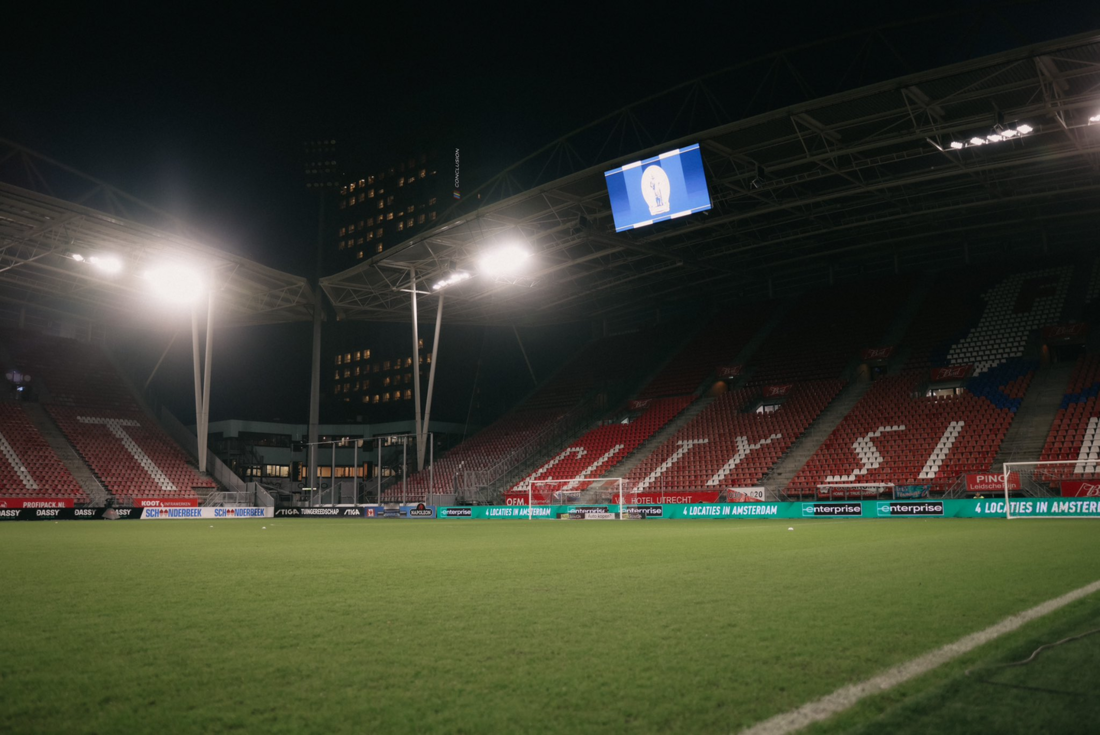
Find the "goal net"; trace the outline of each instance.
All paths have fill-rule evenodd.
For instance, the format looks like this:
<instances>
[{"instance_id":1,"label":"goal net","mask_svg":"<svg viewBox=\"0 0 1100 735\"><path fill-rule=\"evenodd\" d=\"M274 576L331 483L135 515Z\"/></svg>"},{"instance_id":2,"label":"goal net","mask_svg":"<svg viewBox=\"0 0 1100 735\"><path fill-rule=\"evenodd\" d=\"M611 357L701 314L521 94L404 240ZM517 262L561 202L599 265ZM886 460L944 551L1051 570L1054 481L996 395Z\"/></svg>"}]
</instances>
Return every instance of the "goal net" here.
<instances>
[{"instance_id":1,"label":"goal net","mask_svg":"<svg viewBox=\"0 0 1100 735\"><path fill-rule=\"evenodd\" d=\"M528 486L528 506L539 505L566 505L584 508L592 508L591 513L615 513L623 501L623 478L569 478L571 479L533 480Z\"/></svg>"},{"instance_id":2,"label":"goal net","mask_svg":"<svg viewBox=\"0 0 1100 735\"><path fill-rule=\"evenodd\" d=\"M1066 460L1062 461L1005 462L1000 480L1002 486L1006 518L1039 517L1100 517L1100 460Z\"/></svg>"},{"instance_id":3,"label":"goal net","mask_svg":"<svg viewBox=\"0 0 1100 735\"><path fill-rule=\"evenodd\" d=\"M826 483L817 485L816 492L817 498L823 500L831 500L870 499L887 498L894 499L895 495L894 491L895 485L891 483Z\"/></svg>"}]
</instances>

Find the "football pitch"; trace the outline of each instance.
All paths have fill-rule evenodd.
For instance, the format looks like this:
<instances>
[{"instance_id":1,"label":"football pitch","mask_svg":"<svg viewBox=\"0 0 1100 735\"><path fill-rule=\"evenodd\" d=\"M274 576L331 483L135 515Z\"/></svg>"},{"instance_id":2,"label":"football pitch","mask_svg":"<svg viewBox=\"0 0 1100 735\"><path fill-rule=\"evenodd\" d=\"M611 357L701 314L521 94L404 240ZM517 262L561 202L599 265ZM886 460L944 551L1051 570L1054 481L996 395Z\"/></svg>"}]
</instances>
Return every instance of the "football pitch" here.
<instances>
[{"instance_id":1,"label":"football pitch","mask_svg":"<svg viewBox=\"0 0 1100 735\"><path fill-rule=\"evenodd\" d=\"M752 520L608 522L269 519L264 521L22 522L0 524L0 732L378 732L533 733L566 732L738 732L1100 579L1100 523L1094 520L821 520L793 521ZM1093 594L811 728L812 732L1087 732L1100 718L1100 634L1052 649L1024 668L967 670L1025 658L1040 645L1100 627L1100 594Z\"/></svg>"}]
</instances>

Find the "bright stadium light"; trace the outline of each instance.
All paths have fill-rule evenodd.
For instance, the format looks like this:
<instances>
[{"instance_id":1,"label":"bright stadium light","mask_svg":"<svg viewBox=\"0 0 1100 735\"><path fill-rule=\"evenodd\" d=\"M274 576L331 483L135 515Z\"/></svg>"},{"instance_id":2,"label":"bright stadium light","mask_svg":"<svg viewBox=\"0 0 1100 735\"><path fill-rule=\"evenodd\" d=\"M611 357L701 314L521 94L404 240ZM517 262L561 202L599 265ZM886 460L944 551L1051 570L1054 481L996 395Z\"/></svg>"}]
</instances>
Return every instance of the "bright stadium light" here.
<instances>
[{"instance_id":1,"label":"bright stadium light","mask_svg":"<svg viewBox=\"0 0 1100 735\"><path fill-rule=\"evenodd\" d=\"M470 278L471 274L465 271L452 271L435 283L432 287L435 292L447 287L466 280Z\"/></svg>"},{"instance_id":2,"label":"bright stadium light","mask_svg":"<svg viewBox=\"0 0 1100 735\"><path fill-rule=\"evenodd\" d=\"M965 147L964 143L960 141L953 141L950 143L950 147L955 150L959 150Z\"/></svg>"},{"instance_id":3,"label":"bright stadium light","mask_svg":"<svg viewBox=\"0 0 1100 735\"><path fill-rule=\"evenodd\" d=\"M481 271L485 274L491 276L505 276L514 274L521 270L530 257L530 253L523 247L517 244L511 244L499 247L482 255L478 261Z\"/></svg>"},{"instance_id":4,"label":"bright stadium light","mask_svg":"<svg viewBox=\"0 0 1100 735\"><path fill-rule=\"evenodd\" d=\"M1088 121L1090 125L1100 123L1100 114L1096 114L1089 117Z\"/></svg>"},{"instance_id":5,"label":"bright stadium light","mask_svg":"<svg viewBox=\"0 0 1100 735\"><path fill-rule=\"evenodd\" d=\"M93 255L86 260L100 270L109 274L113 274L122 270L123 265L121 260L115 256L111 255Z\"/></svg>"},{"instance_id":6,"label":"bright stadium light","mask_svg":"<svg viewBox=\"0 0 1100 735\"><path fill-rule=\"evenodd\" d=\"M85 260L84 256L79 253L72 253L70 256L74 261L79 262L84 262Z\"/></svg>"},{"instance_id":7,"label":"bright stadium light","mask_svg":"<svg viewBox=\"0 0 1100 735\"><path fill-rule=\"evenodd\" d=\"M1019 134L1025 135L1030 133L1034 130L1030 125L1026 124L1018 125L1016 129Z\"/></svg>"},{"instance_id":8,"label":"bright stadium light","mask_svg":"<svg viewBox=\"0 0 1100 735\"><path fill-rule=\"evenodd\" d=\"M980 137L976 136L971 138L969 142L971 146L980 146L985 144L986 140Z\"/></svg>"},{"instance_id":9,"label":"bright stadium light","mask_svg":"<svg viewBox=\"0 0 1100 735\"><path fill-rule=\"evenodd\" d=\"M164 264L145 271L144 278L158 298L169 303L179 305L186 305L192 303L204 293L204 282L200 272L188 266L180 264Z\"/></svg>"},{"instance_id":10,"label":"bright stadium light","mask_svg":"<svg viewBox=\"0 0 1100 735\"><path fill-rule=\"evenodd\" d=\"M1002 138L1007 139L1014 137L1019 133L1014 129L1008 128L1001 131Z\"/></svg>"}]
</instances>

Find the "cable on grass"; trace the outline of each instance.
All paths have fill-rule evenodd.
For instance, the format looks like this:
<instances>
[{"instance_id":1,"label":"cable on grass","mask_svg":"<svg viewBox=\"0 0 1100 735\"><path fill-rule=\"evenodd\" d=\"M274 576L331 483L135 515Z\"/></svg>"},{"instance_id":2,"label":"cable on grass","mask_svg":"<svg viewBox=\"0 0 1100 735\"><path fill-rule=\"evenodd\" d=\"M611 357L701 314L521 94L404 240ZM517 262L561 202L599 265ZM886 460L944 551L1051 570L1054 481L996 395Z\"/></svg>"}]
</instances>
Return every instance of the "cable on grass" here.
<instances>
[{"instance_id":1,"label":"cable on grass","mask_svg":"<svg viewBox=\"0 0 1100 735\"><path fill-rule=\"evenodd\" d=\"M964 674L968 677L975 671L985 671L1025 666L1035 661L1041 653L1047 650L1100 633L1100 627L1055 642L1042 645L1035 650L1025 659L1018 661L1000 664L995 664L966 670ZM1095 693L1089 692L1078 692L1006 683L983 678L975 680L980 683L1039 692L1084 697L1092 697Z\"/></svg>"}]
</instances>

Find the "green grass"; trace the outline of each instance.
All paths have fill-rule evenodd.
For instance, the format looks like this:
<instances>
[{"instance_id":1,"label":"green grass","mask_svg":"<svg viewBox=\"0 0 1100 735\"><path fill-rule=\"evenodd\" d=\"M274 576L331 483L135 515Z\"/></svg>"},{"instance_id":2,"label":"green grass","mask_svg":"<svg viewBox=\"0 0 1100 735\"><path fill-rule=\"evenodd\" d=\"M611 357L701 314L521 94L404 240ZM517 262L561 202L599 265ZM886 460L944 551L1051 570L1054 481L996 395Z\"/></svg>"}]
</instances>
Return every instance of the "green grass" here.
<instances>
[{"instance_id":1,"label":"green grass","mask_svg":"<svg viewBox=\"0 0 1100 735\"><path fill-rule=\"evenodd\" d=\"M0 523L0 732L468 732L730 732L790 709L1100 578L1100 528L1095 521L795 521L793 534L785 521L654 521L636 522L275 520L89 523ZM951 665L902 689L906 696L879 697L840 717L828 727L890 730L908 702L921 700L948 711L959 666ZM1071 615L1097 607L1088 599L987 648L1009 658L1061 625L1082 623ZM1008 699L1036 695L982 684ZM952 723L968 710L964 702L953 702ZM1065 647L1067 657L1096 649ZM967 660L991 654L982 648Z\"/></svg>"}]
</instances>

